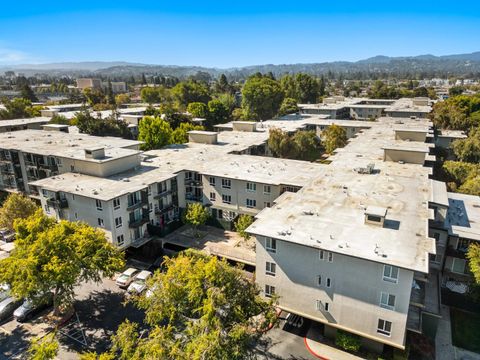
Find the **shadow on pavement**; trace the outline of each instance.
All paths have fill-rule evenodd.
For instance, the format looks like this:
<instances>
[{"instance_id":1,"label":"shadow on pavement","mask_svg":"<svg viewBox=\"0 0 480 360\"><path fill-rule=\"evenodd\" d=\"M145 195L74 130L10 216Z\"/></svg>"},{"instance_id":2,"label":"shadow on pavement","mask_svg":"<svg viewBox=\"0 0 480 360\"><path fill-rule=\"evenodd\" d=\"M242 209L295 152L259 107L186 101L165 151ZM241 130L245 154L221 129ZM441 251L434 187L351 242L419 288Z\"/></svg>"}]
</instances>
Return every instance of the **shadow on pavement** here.
<instances>
[{"instance_id":1,"label":"shadow on pavement","mask_svg":"<svg viewBox=\"0 0 480 360\"><path fill-rule=\"evenodd\" d=\"M17 326L10 334L0 334L0 359L2 360L11 358L15 355L23 352L29 347L31 335L29 334L28 330L21 326Z\"/></svg>"},{"instance_id":2,"label":"shadow on pavement","mask_svg":"<svg viewBox=\"0 0 480 360\"><path fill-rule=\"evenodd\" d=\"M60 335L61 343L70 350L81 352L91 351L102 352L106 351L110 346L110 339L117 329L119 325L127 319L140 324L140 330L142 329L144 316L143 312L136 308L130 303L124 304L125 298L123 293L114 292L108 289L100 291L93 291L87 299L83 300L79 300L74 304L81 324L76 326L70 325L76 329L83 329L88 347L86 347L65 335ZM72 321L77 320L73 317Z\"/></svg>"}]
</instances>

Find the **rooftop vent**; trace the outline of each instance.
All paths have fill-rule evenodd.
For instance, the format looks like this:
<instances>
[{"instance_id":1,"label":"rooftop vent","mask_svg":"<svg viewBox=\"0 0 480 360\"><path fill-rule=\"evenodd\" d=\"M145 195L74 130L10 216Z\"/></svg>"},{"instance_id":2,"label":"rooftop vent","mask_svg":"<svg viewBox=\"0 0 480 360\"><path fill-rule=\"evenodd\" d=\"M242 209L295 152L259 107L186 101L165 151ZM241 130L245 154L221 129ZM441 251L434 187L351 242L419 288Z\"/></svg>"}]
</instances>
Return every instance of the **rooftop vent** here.
<instances>
[{"instance_id":1,"label":"rooftop vent","mask_svg":"<svg viewBox=\"0 0 480 360\"><path fill-rule=\"evenodd\" d=\"M375 206L368 206L365 210L364 214L365 216L365 224L368 224L375 225L383 227L385 220L387 212L387 208Z\"/></svg>"},{"instance_id":2,"label":"rooftop vent","mask_svg":"<svg viewBox=\"0 0 480 360\"><path fill-rule=\"evenodd\" d=\"M85 153L85 158L90 159L100 159L105 157L105 148L103 147L100 147L96 148L88 148L84 149Z\"/></svg>"}]
</instances>

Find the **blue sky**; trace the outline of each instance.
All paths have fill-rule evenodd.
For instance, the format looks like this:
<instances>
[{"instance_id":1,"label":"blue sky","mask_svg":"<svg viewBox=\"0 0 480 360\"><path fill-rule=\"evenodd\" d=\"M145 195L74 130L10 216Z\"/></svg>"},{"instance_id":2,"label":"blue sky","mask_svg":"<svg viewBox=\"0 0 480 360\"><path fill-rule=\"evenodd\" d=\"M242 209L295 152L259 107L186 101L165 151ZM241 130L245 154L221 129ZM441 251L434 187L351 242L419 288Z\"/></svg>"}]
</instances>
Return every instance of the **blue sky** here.
<instances>
[{"instance_id":1,"label":"blue sky","mask_svg":"<svg viewBox=\"0 0 480 360\"><path fill-rule=\"evenodd\" d=\"M408 0L358 1L290 1L252 0L234 1L122 1L81 0L61 1L27 1L20 8L15 1L2 2L0 14L0 65L11 64L75 61L124 61L157 64L192 65L219 67L229 67L271 63L275 64L319 62L341 60L354 61L380 54L394 56L428 54L439 55L480 51L480 1Z\"/></svg>"}]
</instances>

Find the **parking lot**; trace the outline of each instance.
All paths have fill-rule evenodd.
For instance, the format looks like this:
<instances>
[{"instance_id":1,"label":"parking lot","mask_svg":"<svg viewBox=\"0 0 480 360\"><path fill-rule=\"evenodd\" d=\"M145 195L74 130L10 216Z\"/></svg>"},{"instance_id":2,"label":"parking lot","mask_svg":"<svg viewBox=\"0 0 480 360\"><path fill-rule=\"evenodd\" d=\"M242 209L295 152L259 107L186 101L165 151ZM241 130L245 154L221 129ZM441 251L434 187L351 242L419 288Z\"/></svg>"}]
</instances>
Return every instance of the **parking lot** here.
<instances>
[{"instance_id":1,"label":"parking lot","mask_svg":"<svg viewBox=\"0 0 480 360\"><path fill-rule=\"evenodd\" d=\"M78 352L93 351L101 352L108 348L110 338L121 323L126 319L143 323L143 313L130 304L124 305L125 299L125 291L118 288L114 281L110 279L104 279L100 284L86 283L78 287L75 308L77 312L79 323L76 322L76 316L71 319L68 326L58 333L58 337L61 347L58 358L65 359L78 359ZM31 321L21 324L13 319L4 323L0 327L0 359L20 359L29 345L30 340L34 337L44 335L53 329L42 320L46 312L42 312ZM87 345L80 344L85 341Z\"/></svg>"}]
</instances>

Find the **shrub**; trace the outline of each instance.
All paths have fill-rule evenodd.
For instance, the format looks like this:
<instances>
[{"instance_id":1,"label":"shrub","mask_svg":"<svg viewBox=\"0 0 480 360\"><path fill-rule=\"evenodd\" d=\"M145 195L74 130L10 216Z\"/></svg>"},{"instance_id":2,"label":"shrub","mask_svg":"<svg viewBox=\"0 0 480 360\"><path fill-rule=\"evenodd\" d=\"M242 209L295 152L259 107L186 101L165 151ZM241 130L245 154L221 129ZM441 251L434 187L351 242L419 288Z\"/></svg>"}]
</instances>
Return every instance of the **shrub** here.
<instances>
[{"instance_id":1,"label":"shrub","mask_svg":"<svg viewBox=\"0 0 480 360\"><path fill-rule=\"evenodd\" d=\"M337 330L337 334L335 342L335 344L344 350L352 352L358 352L361 346L361 342L360 338L356 335L352 334L339 330Z\"/></svg>"}]
</instances>

